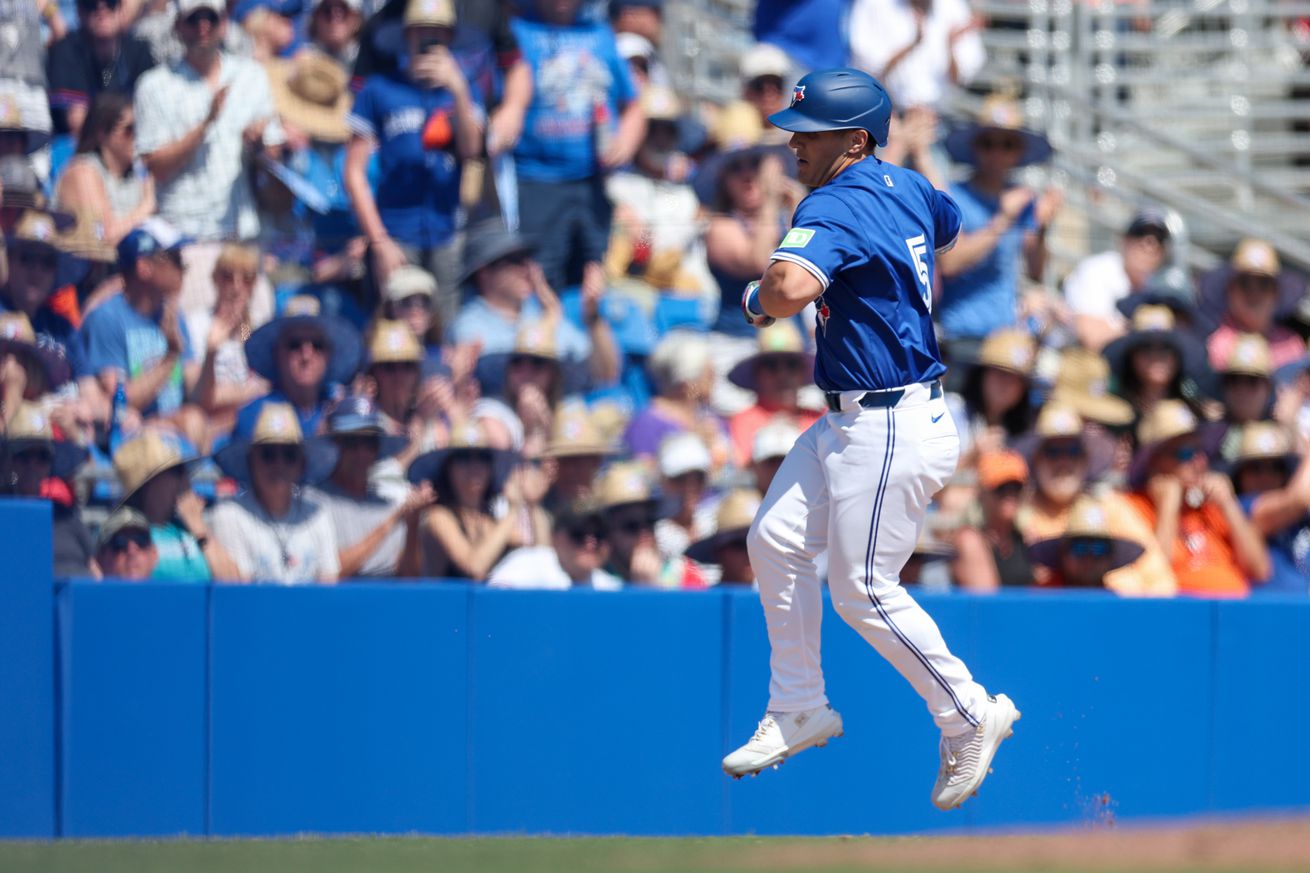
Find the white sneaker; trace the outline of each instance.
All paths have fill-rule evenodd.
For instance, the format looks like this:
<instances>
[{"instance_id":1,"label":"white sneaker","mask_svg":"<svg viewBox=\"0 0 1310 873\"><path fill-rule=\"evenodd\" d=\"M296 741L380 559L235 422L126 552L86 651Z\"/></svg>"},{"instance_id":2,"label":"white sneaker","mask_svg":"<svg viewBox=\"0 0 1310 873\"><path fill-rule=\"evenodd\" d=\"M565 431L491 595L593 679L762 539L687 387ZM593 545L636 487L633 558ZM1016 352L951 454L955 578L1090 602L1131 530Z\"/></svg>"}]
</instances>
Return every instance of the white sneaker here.
<instances>
[{"instance_id":1,"label":"white sneaker","mask_svg":"<svg viewBox=\"0 0 1310 873\"><path fill-rule=\"evenodd\" d=\"M941 766L932 794L932 801L939 809L948 810L959 806L975 794L990 771L990 765L1001 742L1013 735L1012 724L1022 716L1011 701L1004 693L993 697L989 696L989 701L980 724L974 731L955 737L943 736L940 744Z\"/></svg>"},{"instance_id":2,"label":"white sneaker","mask_svg":"<svg viewBox=\"0 0 1310 873\"><path fill-rule=\"evenodd\" d=\"M722 765L725 772L737 779L747 775L755 775L769 766L777 767L787 758L813 746L825 746L830 738L843 736L843 725L840 715L828 705L794 713L767 712L750 741L723 759Z\"/></svg>"}]
</instances>

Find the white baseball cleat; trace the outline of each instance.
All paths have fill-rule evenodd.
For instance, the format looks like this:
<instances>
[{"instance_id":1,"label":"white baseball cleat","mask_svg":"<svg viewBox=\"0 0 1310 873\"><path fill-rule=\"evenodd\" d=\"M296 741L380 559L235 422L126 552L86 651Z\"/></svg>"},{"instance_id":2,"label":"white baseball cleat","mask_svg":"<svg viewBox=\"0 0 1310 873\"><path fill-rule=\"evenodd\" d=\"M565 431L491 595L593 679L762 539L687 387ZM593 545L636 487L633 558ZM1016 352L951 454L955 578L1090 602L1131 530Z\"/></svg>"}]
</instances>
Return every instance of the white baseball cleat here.
<instances>
[{"instance_id":1,"label":"white baseball cleat","mask_svg":"<svg viewBox=\"0 0 1310 873\"><path fill-rule=\"evenodd\" d=\"M955 737L943 736L940 744L941 766L932 794L932 801L939 809L949 810L959 806L975 794L990 771L992 760L1002 741L1013 735L1012 724L1022 716L1011 700L1003 693L989 699L982 720L974 731Z\"/></svg>"},{"instance_id":2,"label":"white baseball cleat","mask_svg":"<svg viewBox=\"0 0 1310 873\"><path fill-rule=\"evenodd\" d=\"M827 704L813 709L792 713L767 712L750 741L723 759L722 765L725 772L737 779L747 775L754 775L771 766L776 769L785 759L811 747L825 745L830 738L843 736L843 726L841 716Z\"/></svg>"}]
</instances>

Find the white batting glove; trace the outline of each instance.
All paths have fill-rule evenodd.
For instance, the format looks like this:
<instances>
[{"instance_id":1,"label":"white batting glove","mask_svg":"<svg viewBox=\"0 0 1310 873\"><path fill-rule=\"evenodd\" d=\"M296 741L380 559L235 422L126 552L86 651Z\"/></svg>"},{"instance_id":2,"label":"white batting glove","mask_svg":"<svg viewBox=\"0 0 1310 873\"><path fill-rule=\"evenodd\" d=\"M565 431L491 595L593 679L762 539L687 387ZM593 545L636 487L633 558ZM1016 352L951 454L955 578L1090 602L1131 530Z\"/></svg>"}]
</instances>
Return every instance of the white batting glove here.
<instances>
[{"instance_id":1,"label":"white batting glove","mask_svg":"<svg viewBox=\"0 0 1310 873\"><path fill-rule=\"evenodd\" d=\"M764 313L759 301L760 281L752 281L746 285L741 299L742 310L746 321L751 325L757 328L767 327L775 323L775 318Z\"/></svg>"}]
</instances>

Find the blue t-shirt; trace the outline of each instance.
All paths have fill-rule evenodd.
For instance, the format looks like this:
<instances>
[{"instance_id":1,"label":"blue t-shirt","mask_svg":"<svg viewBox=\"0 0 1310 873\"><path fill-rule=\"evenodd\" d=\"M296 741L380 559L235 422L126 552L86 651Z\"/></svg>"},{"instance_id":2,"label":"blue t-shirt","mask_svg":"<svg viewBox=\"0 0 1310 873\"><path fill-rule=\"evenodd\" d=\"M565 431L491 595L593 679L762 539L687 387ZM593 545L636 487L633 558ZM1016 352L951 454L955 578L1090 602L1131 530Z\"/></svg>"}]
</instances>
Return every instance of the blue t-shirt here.
<instances>
[{"instance_id":1,"label":"blue t-shirt","mask_svg":"<svg viewBox=\"0 0 1310 873\"><path fill-rule=\"evenodd\" d=\"M846 29L849 0L758 0L753 23L753 34L756 41L770 43L782 49L803 68L814 70L845 66L848 60Z\"/></svg>"},{"instance_id":2,"label":"blue t-shirt","mask_svg":"<svg viewBox=\"0 0 1310 873\"><path fill-rule=\"evenodd\" d=\"M1305 596L1310 592L1310 513L1298 522L1271 536L1266 538L1271 566L1271 574L1265 583L1251 585L1252 595L1274 594ZM1240 495L1239 501L1245 516L1251 517L1254 504L1259 494Z\"/></svg>"},{"instance_id":3,"label":"blue t-shirt","mask_svg":"<svg viewBox=\"0 0 1310 873\"><path fill-rule=\"evenodd\" d=\"M210 569L199 544L190 533L174 522L170 522L160 525L151 525L151 537L158 555L158 561L150 578L156 580L179 582L209 582L211 578Z\"/></svg>"},{"instance_id":4,"label":"blue t-shirt","mask_svg":"<svg viewBox=\"0 0 1310 873\"><path fill-rule=\"evenodd\" d=\"M550 182L577 181L597 175L596 125L605 124L612 135L622 108L638 96L626 63L620 59L612 30L605 23L589 23L566 27L517 18L512 24L514 34L532 71L535 92L525 118L523 134L514 152L517 174L525 180Z\"/></svg>"},{"instance_id":5,"label":"blue t-shirt","mask_svg":"<svg viewBox=\"0 0 1310 873\"><path fill-rule=\"evenodd\" d=\"M982 338L1000 328L1014 326L1019 283L1022 267L1022 248L1025 234L1036 228L1035 212L1031 203L1002 236L991 253L968 270L954 277L944 278L937 316L944 335L953 338ZM952 185L950 192L961 210L963 232L975 232L985 227L1000 210L999 199L979 191L966 182Z\"/></svg>"},{"instance_id":6,"label":"blue t-shirt","mask_svg":"<svg viewBox=\"0 0 1310 873\"><path fill-rule=\"evenodd\" d=\"M462 167L455 150L455 98L445 89L424 89L404 78L380 75L367 78L346 120L352 132L377 141L378 176L374 192L379 215L389 234L397 241L419 248L429 248L448 242L455 230ZM424 148L423 133L429 123L449 130L449 136L440 147Z\"/></svg>"},{"instance_id":7,"label":"blue t-shirt","mask_svg":"<svg viewBox=\"0 0 1310 873\"><path fill-rule=\"evenodd\" d=\"M69 367L69 373L74 377L81 373L80 357L81 353L80 342L77 331L67 319L50 309L49 304L43 304L37 311L31 323L37 347L48 350L65 361ZM0 313L14 311L0 298Z\"/></svg>"},{"instance_id":8,"label":"blue t-shirt","mask_svg":"<svg viewBox=\"0 0 1310 873\"><path fill-rule=\"evenodd\" d=\"M84 319L81 330L83 345L83 375L95 376L108 369L116 370L130 381L154 367L166 354L167 342L159 324L159 317L147 318L133 309L124 294L116 294L94 309ZM182 341L182 354L151 405L141 412L145 415L168 415L181 407L185 399L185 387L183 379L183 362L192 360L193 354L184 319L178 318L178 327Z\"/></svg>"},{"instance_id":9,"label":"blue t-shirt","mask_svg":"<svg viewBox=\"0 0 1310 873\"><path fill-rule=\"evenodd\" d=\"M960 213L953 201L918 173L869 157L851 166L803 199L794 213L792 227L770 258L799 264L817 278L825 291L815 302L817 313L815 381L824 391L888 389L929 381L945 373L931 320L932 278L936 252L953 245L960 228Z\"/></svg>"}]
</instances>

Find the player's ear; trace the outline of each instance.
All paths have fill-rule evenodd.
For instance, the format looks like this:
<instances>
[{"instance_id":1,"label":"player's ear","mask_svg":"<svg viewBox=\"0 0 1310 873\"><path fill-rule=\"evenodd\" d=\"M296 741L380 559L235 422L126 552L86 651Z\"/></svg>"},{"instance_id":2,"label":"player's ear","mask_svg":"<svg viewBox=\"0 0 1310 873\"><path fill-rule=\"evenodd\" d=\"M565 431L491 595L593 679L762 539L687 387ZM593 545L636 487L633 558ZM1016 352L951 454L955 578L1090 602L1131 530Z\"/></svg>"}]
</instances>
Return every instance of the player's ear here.
<instances>
[{"instance_id":1,"label":"player's ear","mask_svg":"<svg viewBox=\"0 0 1310 873\"><path fill-rule=\"evenodd\" d=\"M855 129L851 131L852 136L848 142L848 147L847 154L852 157L865 154L869 141L869 136L868 132L862 129Z\"/></svg>"}]
</instances>

